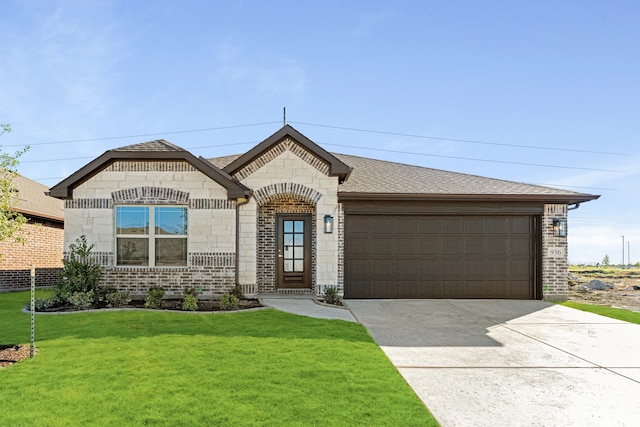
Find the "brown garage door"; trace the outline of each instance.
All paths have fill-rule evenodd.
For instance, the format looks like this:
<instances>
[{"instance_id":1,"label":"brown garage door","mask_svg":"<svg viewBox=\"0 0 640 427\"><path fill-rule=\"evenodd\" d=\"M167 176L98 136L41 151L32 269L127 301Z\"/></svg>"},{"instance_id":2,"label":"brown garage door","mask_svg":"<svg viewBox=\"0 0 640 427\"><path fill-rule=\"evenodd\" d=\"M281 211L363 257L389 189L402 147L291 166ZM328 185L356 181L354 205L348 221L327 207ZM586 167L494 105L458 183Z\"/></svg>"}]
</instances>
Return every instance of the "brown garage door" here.
<instances>
[{"instance_id":1,"label":"brown garage door","mask_svg":"<svg viewBox=\"0 0 640 427\"><path fill-rule=\"evenodd\" d=\"M402 216L380 215L345 215L345 298L482 298L535 299L536 256L535 216Z\"/></svg>"}]
</instances>

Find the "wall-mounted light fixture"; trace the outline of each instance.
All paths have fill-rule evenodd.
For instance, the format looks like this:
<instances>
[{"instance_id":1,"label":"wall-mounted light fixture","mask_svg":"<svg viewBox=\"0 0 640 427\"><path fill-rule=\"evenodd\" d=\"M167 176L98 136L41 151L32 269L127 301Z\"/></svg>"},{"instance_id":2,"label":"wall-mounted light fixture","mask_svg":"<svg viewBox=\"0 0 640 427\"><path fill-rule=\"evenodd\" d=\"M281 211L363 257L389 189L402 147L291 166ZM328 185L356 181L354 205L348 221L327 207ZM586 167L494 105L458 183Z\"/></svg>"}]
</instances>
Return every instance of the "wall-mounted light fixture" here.
<instances>
[{"instance_id":1,"label":"wall-mounted light fixture","mask_svg":"<svg viewBox=\"0 0 640 427\"><path fill-rule=\"evenodd\" d=\"M333 218L332 216L327 214L327 215L324 216L324 233L331 234L329 233L333 233Z\"/></svg>"},{"instance_id":2,"label":"wall-mounted light fixture","mask_svg":"<svg viewBox=\"0 0 640 427\"><path fill-rule=\"evenodd\" d=\"M553 235L557 237L566 237L567 233L567 223L566 219L553 219Z\"/></svg>"}]
</instances>

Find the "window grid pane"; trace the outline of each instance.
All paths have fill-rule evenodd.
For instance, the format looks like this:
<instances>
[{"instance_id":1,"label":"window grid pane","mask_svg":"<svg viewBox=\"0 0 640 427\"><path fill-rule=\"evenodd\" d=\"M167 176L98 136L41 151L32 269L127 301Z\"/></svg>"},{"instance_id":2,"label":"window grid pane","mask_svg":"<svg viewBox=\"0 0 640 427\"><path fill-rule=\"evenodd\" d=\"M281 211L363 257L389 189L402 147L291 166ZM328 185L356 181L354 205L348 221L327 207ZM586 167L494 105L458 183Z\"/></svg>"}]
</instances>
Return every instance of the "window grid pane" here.
<instances>
[{"instance_id":1,"label":"window grid pane","mask_svg":"<svg viewBox=\"0 0 640 427\"><path fill-rule=\"evenodd\" d=\"M137 206L117 206L115 212L116 218L116 265L127 266L187 266L188 226L187 207ZM134 237L129 235L140 235L140 237Z\"/></svg>"}]
</instances>

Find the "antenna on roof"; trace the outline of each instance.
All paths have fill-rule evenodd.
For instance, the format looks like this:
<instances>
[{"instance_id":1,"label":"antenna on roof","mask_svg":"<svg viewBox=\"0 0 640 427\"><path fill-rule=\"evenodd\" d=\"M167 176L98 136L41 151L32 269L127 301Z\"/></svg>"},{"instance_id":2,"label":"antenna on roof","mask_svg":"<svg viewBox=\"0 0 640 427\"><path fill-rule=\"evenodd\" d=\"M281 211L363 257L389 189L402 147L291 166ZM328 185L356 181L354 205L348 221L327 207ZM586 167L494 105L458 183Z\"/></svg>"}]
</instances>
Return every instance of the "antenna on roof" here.
<instances>
[{"instance_id":1,"label":"antenna on roof","mask_svg":"<svg viewBox=\"0 0 640 427\"><path fill-rule=\"evenodd\" d=\"M286 122L286 107L283 107L283 125L284 127L287 123Z\"/></svg>"}]
</instances>

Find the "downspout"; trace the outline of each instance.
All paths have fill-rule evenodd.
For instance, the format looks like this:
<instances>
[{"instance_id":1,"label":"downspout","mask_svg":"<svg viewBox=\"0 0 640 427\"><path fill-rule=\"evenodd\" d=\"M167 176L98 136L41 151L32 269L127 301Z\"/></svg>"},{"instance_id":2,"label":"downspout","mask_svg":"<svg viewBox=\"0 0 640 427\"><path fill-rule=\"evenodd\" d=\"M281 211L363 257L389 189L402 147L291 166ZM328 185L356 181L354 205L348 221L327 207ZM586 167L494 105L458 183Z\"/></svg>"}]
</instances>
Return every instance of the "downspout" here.
<instances>
[{"instance_id":1,"label":"downspout","mask_svg":"<svg viewBox=\"0 0 640 427\"><path fill-rule=\"evenodd\" d=\"M239 208L242 206L247 204L250 200L251 194L249 194L243 202L236 202L236 225L235 246L235 250L236 254L235 259L235 287L239 289L240 288L239 279L239 265L240 247L239 242L240 232L239 227L240 229L240 212Z\"/></svg>"},{"instance_id":2,"label":"downspout","mask_svg":"<svg viewBox=\"0 0 640 427\"><path fill-rule=\"evenodd\" d=\"M580 207L580 203L575 203L571 205L574 207L569 206L567 209L568 211L578 209Z\"/></svg>"}]
</instances>

